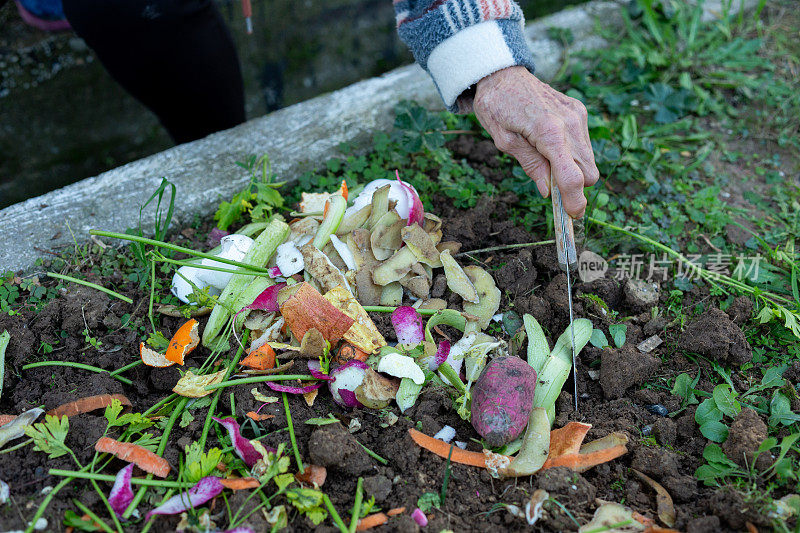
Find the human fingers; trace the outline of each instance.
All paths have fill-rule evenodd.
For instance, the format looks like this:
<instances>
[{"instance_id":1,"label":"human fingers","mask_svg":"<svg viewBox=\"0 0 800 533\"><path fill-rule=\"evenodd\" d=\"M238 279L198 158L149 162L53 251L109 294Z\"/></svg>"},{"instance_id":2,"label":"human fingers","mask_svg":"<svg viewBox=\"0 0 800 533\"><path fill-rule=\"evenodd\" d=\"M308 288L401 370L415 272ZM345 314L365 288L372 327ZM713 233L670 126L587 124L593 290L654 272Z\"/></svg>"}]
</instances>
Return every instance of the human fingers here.
<instances>
[{"instance_id":1,"label":"human fingers","mask_svg":"<svg viewBox=\"0 0 800 533\"><path fill-rule=\"evenodd\" d=\"M558 117L548 116L538 121L527 140L539 153L547 159L551 170L561 193L564 208L567 213L574 218L582 216L587 203L583 191L586 178L576 159L577 154L573 144L568 139L566 123Z\"/></svg>"}]
</instances>

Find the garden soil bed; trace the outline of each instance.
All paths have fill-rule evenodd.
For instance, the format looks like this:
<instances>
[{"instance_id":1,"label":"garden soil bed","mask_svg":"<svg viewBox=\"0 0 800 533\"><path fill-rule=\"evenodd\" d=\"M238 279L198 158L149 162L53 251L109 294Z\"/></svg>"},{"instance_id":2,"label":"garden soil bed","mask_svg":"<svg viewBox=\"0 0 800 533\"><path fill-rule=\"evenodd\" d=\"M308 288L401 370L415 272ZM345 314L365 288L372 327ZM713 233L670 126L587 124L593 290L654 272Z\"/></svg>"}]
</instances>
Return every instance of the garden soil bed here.
<instances>
[{"instance_id":1,"label":"garden soil bed","mask_svg":"<svg viewBox=\"0 0 800 533\"><path fill-rule=\"evenodd\" d=\"M610 274L591 284L575 283L574 315L588 318L607 332L608 319L580 294L596 294L623 317L629 317L626 345L620 350L586 347L578 363L579 412L572 412L571 379L557 404L557 427L573 419L593 425L587 439L599 438L615 430L629 435L628 454L581 474L559 467L529 478L498 480L479 468L453 464L443 507L430 510L428 531L531 530L530 525L495 504L506 503L522 507L536 488L544 488L561 506L549 501L535 529L545 531L573 530L590 519L600 500L622 502L646 516L656 518L656 494L630 471L633 467L662 483L674 498L677 515L676 528L683 531L743 531L749 523L768 528L769 521L747 506L736 492L704 487L692 475L702 463L702 452L708 441L699 434L691 407L673 417L657 415L662 405L670 414L680 410L680 401L665 386L680 372L694 368L677 347L691 350L693 339L682 337L662 318L655 318L630 289ZM145 323L148 297L131 283L121 284L119 271L110 279L135 301L130 305L88 288L73 286L36 313L0 316L0 329L11 333L0 413L18 413L42 404L46 410L83 396L113 393L126 394L136 411L143 411L170 393L179 376L178 368L156 369L139 366L124 374L134 382L129 387L108 376L68 367L43 367L22 371L23 364L43 360L78 361L112 371L139 358L140 331L120 327L123 314ZM365 490L383 510L401 506L413 511L421 494L441 491L446 462L414 444L407 433L413 426L432 436L447 423L457 430L457 440L468 441L468 449L480 451L476 432L456 414L446 391L427 387L413 408L387 426L379 411L363 410L343 411L323 392L311 408L299 397L291 397L291 412L302 458L328 468L328 477L322 488L342 514L352 506L357 477L365 477ZM568 323L565 276L558 270L552 245L472 256L493 274L504 296L501 309L533 314L544 327L551 344ZM70 457L51 459L29 446L0 456L0 478L10 485L14 505L1 507L0 530L24 529L48 488L61 480L47 473L50 468L76 469ZM482 199L472 210L456 211L446 199L435 202L435 212L444 219L445 240L459 240L465 250L542 240L511 224L504 215L515 201L514 194ZM75 481L59 493L46 511L47 531L60 531L65 509L74 509L73 497L105 516L101 501L88 484ZM83 463L91 460L94 445L106 423L100 411L71 418L67 443ZM449 144L455 153L466 157L490 179L495 172L496 152L490 142L465 136ZM200 436L206 409L198 409L186 427L175 427L164 457L175 467L184 446ZM274 432L262 442L272 446L289 442L283 405L275 402L261 410L275 417L259 423L265 432ZM742 316L750 317L746 302L742 301L715 315L703 327L737 333ZM225 390L218 410L230 412L229 392L234 392L237 420L258 407L247 385ZM290 511L289 531L332 530L329 520L319 527ZM390 520L380 531L415 531L419 529L408 513ZM741 440L759 429L757 416L752 424L733 424L730 441ZM666 341L647 355L634 348L639 342L656 333ZM396 340L387 315L372 315L387 341ZM344 423L317 427L303 422L332 413ZM178 517L164 517L157 520L153 531L174 531ZM686 299L715 307L707 292L696 288ZM257 531L270 530L264 518L257 512L245 523ZM163 317L161 331L174 332L183 319ZM369 456L356 441L388 460L385 466ZM200 364L206 350L196 350L186 364ZM362 428L351 434L345 428L357 418ZM247 496L244 490L232 496L231 507ZM55 347L46 357L38 353L44 343ZM155 505L155 497L139 505L143 511ZM100 343L87 344L85 330ZM216 445L216 435L212 430L208 445ZM140 521L128 529L136 532L143 526ZM220 500L212 514L225 509ZM450 304L460 309L460 300Z\"/></svg>"}]
</instances>

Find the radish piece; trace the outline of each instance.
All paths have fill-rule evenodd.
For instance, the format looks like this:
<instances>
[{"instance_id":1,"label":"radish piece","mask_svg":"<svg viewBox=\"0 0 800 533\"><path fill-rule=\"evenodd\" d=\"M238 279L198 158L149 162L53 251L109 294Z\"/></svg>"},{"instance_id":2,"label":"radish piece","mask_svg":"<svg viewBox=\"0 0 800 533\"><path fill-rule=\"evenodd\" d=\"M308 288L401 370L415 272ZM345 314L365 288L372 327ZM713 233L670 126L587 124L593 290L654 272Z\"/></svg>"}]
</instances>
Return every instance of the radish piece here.
<instances>
[{"instance_id":1,"label":"radish piece","mask_svg":"<svg viewBox=\"0 0 800 533\"><path fill-rule=\"evenodd\" d=\"M410 185L402 181L399 176L399 171L396 171L397 180L403 188L409 200L409 206L410 204L408 215L401 218L405 218L408 220L407 225L409 226L415 223L421 226L423 225L424 217L424 211L422 203L415 189Z\"/></svg>"},{"instance_id":2,"label":"radish piece","mask_svg":"<svg viewBox=\"0 0 800 533\"><path fill-rule=\"evenodd\" d=\"M396 202L395 209L402 219L408 219L412 206L412 196L409 192L409 188L413 193L413 196L418 197L416 190L409 184L390 179L377 179L367 184L361 192L355 199L353 203L345 212L345 217L349 217L372 202L372 197L375 191L383 186L390 185L389 200Z\"/></svg>"},{"instance_id":3,"label":"radish piece","mask_svg":"<svg viewBox=\"0 0 800 533\"><path fill-rule=\"evenodd\" d=\"M268 269L268 273L269 277L274 279L280 277L285 277L282 273L279 267L275 266L276 267L271 267Z\"/></svg>"},{"instance_id":4,"label":"radish piece","mask_svg":"<svg viewBox=\"0 0 800 533\"><path fill-rule=\"evenodd\" d=\"M345 264L348 270L357 270L358 268L356 264L355 258L345 242L341 241L334 233L330 237L331 242L342 260Z\"/></svg>"},{"instance_id":5,"label":"radish piece","mask_svg":"<svg viewBox=\"0 0 800 533\"><path fill-rule=\"evenodd\" d=\"M266 382L266 385L271 389L278 392L285 392L291 394L305 394L313 391L319 389L322 385L322 383L319 383L302 387L298 386L292 386L279 384L272 382Z\"/></svg>"},{"instance_id":6,"label":"radish piece","mask_svg":"<svg viewBox=\"0 0 800 533\"><path fill-rule=\"evenodd\" d=\"M134 495L131 485L131 480L134 464L130 463L119 471L116 477L108 498L108 501L114 512L120 518L133 499Z\"/></svg>"},{"instance_id":7,"label":"radish piece","mask_svg":"<svg viewBox=\"0 0 800 533\"><path fill-rule=\"evenodd\" d=\"M450 342L446 340L442 340L439 344L435 356L432 361L429 361L429 369L432 371L436 370L441 364L447 361L451 350L451 346Z\"/></svg>"},{"instance_id":8,"label":"radish piece","mask_svg":"<svg viewBox=\"0 0 800 533\"><path fill-rule=\"evenodd\" d=\"M422 318L415 308L408 306L398 307L391 315L391 320L398 340L398 344L405 345L418 345L424 341L424 330Z\"/></svg>"},{"instance_id":9,"label":"radish piece","mask_svg":"<svg viewBox=\"0 0 800 533\"><path fill-rule=\"evenodd\" d=\"M279 307L277 301L278 292L287 285L284 283L279 283L266 288L261 294L260 293L252 303L244 307L243 310L261 310L268 313L279 312Z\"/></svg>"},{"instance_id":10,"label":"radish piece","mask_svg":"<svg viewBox=\"0 0 800 533\"><path fill-rule=\"evenodd\" d=\"M377 371L401 378L410 378L415 384L420 385L424 384L425 380L425 375L413 358L397 353L392 352L383 355L378 364Z\"/></svg>"},{"instance_id":11,"label":"radish piece","mask_svg":"<svg viewBox=\"0 0 800 533\"><path fill-rule=\"evenodd\" d=\"M411 515L414 520L420 527L424 527L428 525L428 520L426 516L423 511L418 507Z\"/></svg>"},{"instance_id":12,"label":"radish piece","mask_svg":"<svg viewBox=\"0 0 800 533\"><path fill-rule=\"evenodd\" d=\"M455 438L456 434L456 430L452 427L448 425L446 425L434 435L434 438L444 441L444 442L449 443Z\"/></svg>"},{"instance_id":13,"label":"radish piece","mask_svg":"<svg viewBox=\"0 0 800 533\"><path fill-rule=\"evenodd\" d=\"M223 491L224 487L219 478L212 476L208 476L203 478L194 486L186 492L174 496L158 507L147 513L145 520L149 520L154 515L173 515L201 505L215 497Z\"/></svg>"},{"instance_id":14,"label":"radish piece","mask_svg":"<svg viewBox=\"0 0 800 533\"><path fill-rule=\"evenodd\" d=\"M331 372L331 376L335 379L328 384L332 397L336 403L343 407L358 407L362 405L356 398L355 393L355 389L362 384L365 376L365 371L370 367L365 363L354 358L343 365L339 366Z\"/></svg>"},{"instance_id":15,"label":"radish piece","mask_svg":"<svg viewBox=\"0 0 800 533\"><path fill-rule=\"evenodd\" d=\"M452 346L447 355L445 360L453 369L457 375L460 374L464 359L465 356L477 339L477 332L473 332L466 335ZM439 371L439 375L445 383L449 383L449 380Z\"/></svg>"},{"instance_id":16,"label":"radish piece","mask_svg":"<svg viewBox=\"0 0 800 533\"><path fill-rule=\"evenodd\" d=\"M252 468L255 463L263 458L261 453L259 453L250 441L241 435L239 424L231 417L220 419L213 416L213 420L224 426L227 430L237 455L242 459L249 468Z\"/></svg>"},{"instance_id":17,"label":"radish piece","mask_svg":"<svg viewBox=\"0 0 800 533\"><path fill-rule=\"evenodd\" d=\"M309 372L315 378L327 381L333 381L335 378L321 371L321 365L319 360L309 360L307 364Z\"/></svg>"},{"instance_id":18,"label":"radish piece","mask_svg":"<svg viewBox=\"0 0 800 533\"><path fill-rule=\"evenodd\" d=\"M220 245L220 242L223 237L230 235L230 232L215 227L208 234L206 243L209 247L213 248Z\"/></svg>"},{"instance_id":19,"label":"radish piece","mask_svg":"<svg viewBox=\"0 0 800 533\"><path fill-rule=\"evenodd\" d=\"M305 267L302 253L294 242L289 241L278 246L276 250L276 264L280 271L283 277L289 277L302 271Z\"/></svg>"}]
</instances>

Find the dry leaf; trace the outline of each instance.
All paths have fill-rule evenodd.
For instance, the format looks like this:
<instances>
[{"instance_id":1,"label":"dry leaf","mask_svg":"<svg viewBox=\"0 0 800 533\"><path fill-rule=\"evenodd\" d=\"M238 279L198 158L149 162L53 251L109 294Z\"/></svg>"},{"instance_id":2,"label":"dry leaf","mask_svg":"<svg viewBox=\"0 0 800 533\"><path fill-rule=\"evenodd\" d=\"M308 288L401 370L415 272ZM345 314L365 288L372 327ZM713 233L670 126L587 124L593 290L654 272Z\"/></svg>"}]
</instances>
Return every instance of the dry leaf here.
<instances>
[{"instance_id":1,"label":"dry leaf","mask_svg":"<svg viewBox=\"0 0 800 533\"><path fill-rule=\"evenodd\" d=\"M634 473L653 488L656 492L658 517L664 524L670 527L675 526L676 514L672 498L666 489L662 485L643 473L635 469L631 469Z\"/></svg>"}]
</instances>

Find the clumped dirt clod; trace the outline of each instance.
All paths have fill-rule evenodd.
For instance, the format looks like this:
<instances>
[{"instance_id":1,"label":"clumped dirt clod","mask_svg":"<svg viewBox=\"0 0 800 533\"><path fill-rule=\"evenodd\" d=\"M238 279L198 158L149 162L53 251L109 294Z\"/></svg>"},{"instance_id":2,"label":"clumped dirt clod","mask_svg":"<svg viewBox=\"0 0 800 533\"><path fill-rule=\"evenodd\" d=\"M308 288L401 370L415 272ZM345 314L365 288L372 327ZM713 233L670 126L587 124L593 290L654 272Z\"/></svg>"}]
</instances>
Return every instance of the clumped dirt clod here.
<instances>
[{"instance_id":1,"label":"clumped dirt clod","mask_svg":"<svg viewBox=\"0 0 800 533\"><path fill-rule=\"evenodd\" d=\"M722 448L728 458L745 467L752 465L755 453L759 446L767 437L768 433L766 425L759 415L752 409L744 407L730 426L729 435ZM759 470L768 467L770 463L769 454L761 453L756 461L756 466Z\"/></svg>"},{"instance_id":2,"label":"clumped dirt clod","mask_svg":"<svg viewBox=\"0 0 800 533\"><path fill-rule=\"evenodd\" d=\"M711 307L689 325L680 336L678 340L678 348L699 354L727 365L741 365L749 361L752 357L752 350L742 331L731 319L726 313L717 308Z\"/></svg>"},{"instance_id":3,"label":"clumped dirt clod","mask_svg":"<svg viewBox=\"0 0 800 533\"><path fill-rule=\"evenodd\" d=\"M353 476L359 476L371 470L373 461L350 433L341 424L332 424L321 427L313 432L308 442L309 455L313 464L340 471Z\"/></svg>"},{"instance_id":4,"label":"clumped dirt clod","mask_svg":"<svg viewBox=\"0 0 800 533\"><path fill-rule=\"evenodd\" d=\"M626 344L620 349L606 349L601 353L600 384L606 398L613 399L622 397L626 390L634 385L639 384L650 378L660 365L660 360L652 354L641 353L631 344Z\"/></svg>"}]
</instances>

